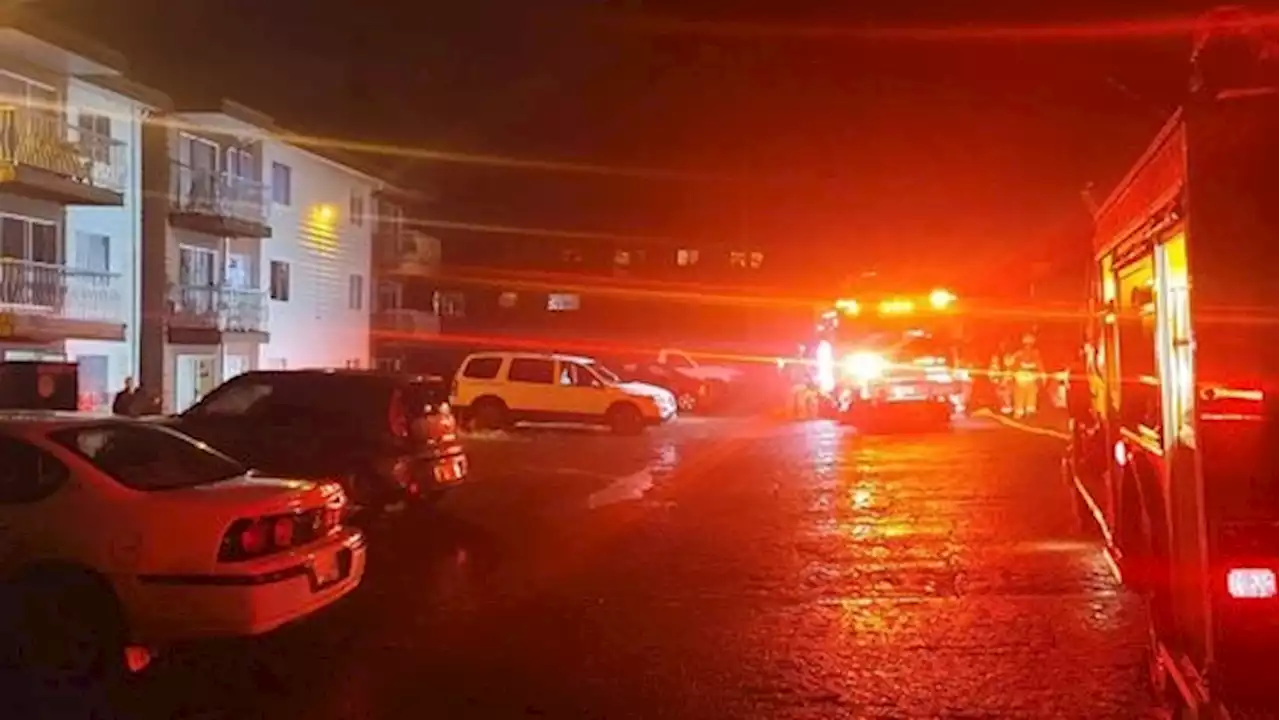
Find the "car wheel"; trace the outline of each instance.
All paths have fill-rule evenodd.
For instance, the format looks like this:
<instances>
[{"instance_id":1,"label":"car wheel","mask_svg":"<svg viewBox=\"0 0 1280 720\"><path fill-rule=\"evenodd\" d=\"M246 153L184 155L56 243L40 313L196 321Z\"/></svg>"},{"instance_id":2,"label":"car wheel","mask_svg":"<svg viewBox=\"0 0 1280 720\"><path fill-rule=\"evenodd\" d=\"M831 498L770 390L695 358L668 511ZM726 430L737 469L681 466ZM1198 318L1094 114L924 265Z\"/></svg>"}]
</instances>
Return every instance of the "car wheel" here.
<instances>
[{"instance_id":1,"label":"car wheel","mask_svg":"<svg viewBox=\"0 0 1280 720\"><path fill-rule=\"evenodd\" d=\"M489 397L477 400L473 407L475 429L484 430L497 430L506 428L508 424L508 409L502 401L496 398Z\"/></svg>"},{"instance_id":2,"label":"car wheel","mask_svg":"<svg viewBox=\"0 0 1280 720\"><path fill-rule=\"evenodd\" d=\"M637 435L643 428L643 419L639 410L633 403L619 403L610 408L606 417L607 424L614 433L620 435Z\"/></svg>"},{"instance_id":3,"label":"car wheel","mask_svg":"<svg viewBox=\"0 0 1280 720\"><path fill-rule=\"evenodd\" d=\"M58 686L108 685L121 679L126 673L124 659L126 636L124 621L115 596L104 582L84 572L68 569L38 570L18 579L6 591L5 642L18 657L22 672Z\"/></svg>"},{"instance_id":4,"label":"car wheel","mask_svg":"<svg viewBox=\"0 0 1280 720\"><path fill-rule=\"evenodd\" d=\"M699 399L696 393L686 390L682 390L677 396L677 407L680 412L692 412L699 407Z\"/></svg>"}]
</instances>

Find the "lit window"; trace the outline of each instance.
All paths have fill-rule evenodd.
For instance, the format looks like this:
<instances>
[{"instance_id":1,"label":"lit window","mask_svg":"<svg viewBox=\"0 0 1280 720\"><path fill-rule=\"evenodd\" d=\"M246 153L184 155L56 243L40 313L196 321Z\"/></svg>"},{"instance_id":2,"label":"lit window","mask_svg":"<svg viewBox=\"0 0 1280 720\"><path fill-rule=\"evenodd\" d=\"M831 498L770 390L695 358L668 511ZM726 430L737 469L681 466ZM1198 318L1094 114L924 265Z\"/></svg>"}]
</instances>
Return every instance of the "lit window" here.
<instances>
[{"instance_id":1,"label":"lit window","mask_svg":"<svg viewBox=\"0 0 1280 720\"><path fill-rule=\"evenodd\" d=\"M547 306L547 311L557 312L578 310L580 306L580 295L572 293L552 293L548 295Z\"/></svg>"},{"instance_id":2,"label":"lit window","mask_svg":"<svg viewBox=\"0 0 1280 720\"><path fill-rule=\"evenodd\" d=\"M678 266L684 267L691 266L697 263L699 258L699 251L695 249L678 249L676 255L676 261Z\"/></svg>"},{"instance_id":3,"label":"lit window","mask_svg":"<svg viewBox=\"0 0 1280 720\"><path fill-rule=\"evenodd\" d=\"M731 267L738 268L747 268L747 253L739 251L731 251L729 254L729 263Z\"/></svg>"},{"instance_id":4,"label":"lit window","mask_svg":"<svg viewBox=\"0 0 1280 720\"><path fill-rule=\"evenodd\" d=\"M631 265L632 258L630 251L620 250L615 252L614 261L614 265L623 267Z\"/></svg>"},{"instance_id":5,"label":"lit window","mask_svg":"<svg viewBox=\"0 0 1280 720\"><path fill-rule=\"evenodd\" d=\"M509 291L503 292L498 296L498 304L500 308L509 309L515 307L517 303L518 297L517 293Z\"/></svg>"},{"instance_id":6,"label":"lit window","mask_svg":"<svg viewBox=\"0 0 1280 720\"><path fill-rule=\"evenodd\" d=\"M749 256L749 267L752 269L759 269L763 262L763 252L751 252Z\"/></svg>"}]
</instances>

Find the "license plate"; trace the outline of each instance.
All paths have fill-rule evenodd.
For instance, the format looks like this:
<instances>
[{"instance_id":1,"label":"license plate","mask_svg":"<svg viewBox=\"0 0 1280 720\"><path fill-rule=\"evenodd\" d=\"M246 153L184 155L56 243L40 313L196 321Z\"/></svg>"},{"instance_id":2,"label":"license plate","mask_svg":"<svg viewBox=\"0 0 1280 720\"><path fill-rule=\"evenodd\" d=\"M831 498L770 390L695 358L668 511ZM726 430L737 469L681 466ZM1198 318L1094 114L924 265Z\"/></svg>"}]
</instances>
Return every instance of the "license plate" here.
<instances>
[{"instance_id":1,"label":"license plate","mask_svg":"<svg viewBox=\"0 0 1280 720\"><path fill-rule=\"evenodd\" d=\"M312 568L317 588L322 588L339 581L349 572L350 561L343 562L344 558L349 558L349 550L344 549L336 552L317 554L313 559Z\"/></svg>"},{"instance_id":2,"label":"license plate","mask_svg":"<svg viewBox=\"0 0 1280 720\"><path fill-rule=\"evenodd\" d=\"M448 463L436 466L433 471L437 482L446 483L455 482L461 479L465 473L465 468L462 459L456 459Z\"/></svg>"},{"instance_id":3,"label":"license plate","mask_svg":"<svg viewBox=\"0 0 1280 720\"><path fill-rule=\"evenodd\" d=\"M924 393L920 389L915 386L906 385L908 386L895 386L891 388L890 394L893 399L911 399L923 397Z\"/></svg>"}]
</instances>

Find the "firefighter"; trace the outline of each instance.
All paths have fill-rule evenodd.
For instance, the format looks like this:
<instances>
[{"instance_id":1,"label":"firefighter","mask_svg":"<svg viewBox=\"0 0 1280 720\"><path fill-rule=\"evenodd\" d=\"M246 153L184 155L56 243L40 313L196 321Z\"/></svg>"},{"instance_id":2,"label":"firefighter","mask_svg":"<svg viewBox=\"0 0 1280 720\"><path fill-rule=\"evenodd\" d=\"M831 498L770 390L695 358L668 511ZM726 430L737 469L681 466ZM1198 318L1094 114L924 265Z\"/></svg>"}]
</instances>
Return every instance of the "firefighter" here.
<instances>
[{"instance_id":1,"label":"firefighter","mask_svg":"<svg viewBox=\"0 0 1280 720\"><path fill-rule=\"evenodd\" d=\"M1043 365L1039 350L1035 345L1035 336L1027 333L1023 338L1022 348L1014 355L1011 369L1013 377L1013 413L1016 419L1035 415L1037 410L1037 399L1041 380L1044 374Z\"/></svg>"},{"instance_id":2,"label":"firefighter","mask_svg":"<svg viewBox=\"0 0 1280 720\"><path fill-rule=\"evenodd\" d=\"M790 414L796 419L808 419L816 415L816 392L811 369L803 358L791 361L788 368L788 378L790 382L791 390Z\"/></svg>"},{"instance_id":3,"label":"firefighter","mask_svg":"<svg viewBox=\"0 0 1280 720\"><path fill-rule=\"evenodd\" d=\"M996 409L1003 414L1009 414L1012 410L1012 402L1010 385L1009 366L1011 355L1008 351L1005 343L1001 342L991 359L988 371L989 380L993 393L993 399L996 405Z\"/></svg>"}]
</instances>

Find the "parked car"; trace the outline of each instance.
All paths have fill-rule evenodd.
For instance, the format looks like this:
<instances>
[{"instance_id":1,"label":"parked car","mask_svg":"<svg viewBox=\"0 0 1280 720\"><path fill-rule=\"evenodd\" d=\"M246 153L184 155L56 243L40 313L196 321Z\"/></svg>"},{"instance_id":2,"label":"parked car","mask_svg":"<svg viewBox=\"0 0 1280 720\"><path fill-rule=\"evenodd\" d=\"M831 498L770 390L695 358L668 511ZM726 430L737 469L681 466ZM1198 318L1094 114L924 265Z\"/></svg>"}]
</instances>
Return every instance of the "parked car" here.
<instances>
[{"instance_id":1,"label":"parked car","mask_svg":"<svg viewBox=\"0 0 1280 720\"><path fill-rule=\"evenodd\" d=\"M502 428L514 422L571 422L605 425L620 434L635 434L650 426L674 419L677 414L677 398L669 391L647 383L623 381L607 368L588 357L522 352L485 352L468 355L456 374L451 394L454 403L480 428Z\"/></svg>"},{"instance_id":2,"label":"parked car","mask_svg":"<svg viewBox=\"0 0 1280 720\"><path fill-rule=\"evenodd\" d=\"M632 362L619 365L618 374L627 381L638 381L666 389L676 397L678 411L686 413L710 411L720 397L713 390L724 385L715 381L706 381L677 372L667 365L650 362Z\"/></svg>"},{"instance_id":3,"label":"parked car","mask_svg":"<svg viewBox=\"0 0 1280 720\"><path fill-rule=\"evenodd\" d=\"M251 371L228 380L186 411L166 422L263 472L301 478L331 478L341 483L355 507L376 511L403 509L408 501L431 502L466 479L469 465L458 436L456 421L447 401L445 382L441 378L376 371L350 370Z\"/></svg>"},{"instance_id":4,"label":"parked car","mask_svg":"<svg viewBox=\"0 0 1280 720\"><path fill-rule=\"evenodd\" d=\"M306 616L340 599L360 584L365 566L365 539L360 531L342 525L346 495L337 484L271 478L254 473L239 462L174 430L154 423L76 414L25 411L0 414L0 662L59 681L99 679L143 666L151 649L197 638L257 635Z\"/></svg>"}]
</instances>

